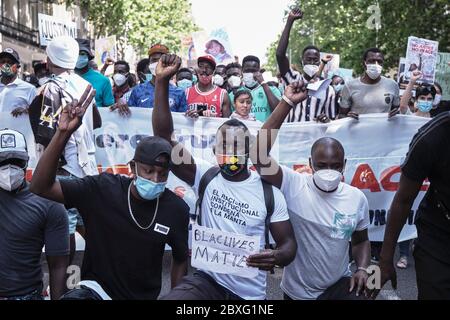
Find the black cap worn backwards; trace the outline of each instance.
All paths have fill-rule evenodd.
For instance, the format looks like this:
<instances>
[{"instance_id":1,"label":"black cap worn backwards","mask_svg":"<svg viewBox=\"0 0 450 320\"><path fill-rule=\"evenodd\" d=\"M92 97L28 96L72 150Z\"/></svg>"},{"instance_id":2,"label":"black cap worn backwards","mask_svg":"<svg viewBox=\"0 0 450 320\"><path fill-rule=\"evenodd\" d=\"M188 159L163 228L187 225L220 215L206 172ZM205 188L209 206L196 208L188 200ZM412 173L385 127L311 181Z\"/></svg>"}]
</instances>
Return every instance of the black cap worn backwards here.
<instances>
[{"instance_id":1,"label":"black cap worn backwards","mask_svg":"<svg viewBox=\"0 0 450 320\"><path fill-rule=\"evenodd\" d=\"M160 137L155 136L146 137L141 139L137 146L133 160L137 162L142 163L148 165L152 165L159 166L165 168L169 168L171 161L170 162L171 156L172 146L168 141ZM169 162L162 162L157 160L157 158L162 155L168 156Z\"/></svg>"}]
</instances>

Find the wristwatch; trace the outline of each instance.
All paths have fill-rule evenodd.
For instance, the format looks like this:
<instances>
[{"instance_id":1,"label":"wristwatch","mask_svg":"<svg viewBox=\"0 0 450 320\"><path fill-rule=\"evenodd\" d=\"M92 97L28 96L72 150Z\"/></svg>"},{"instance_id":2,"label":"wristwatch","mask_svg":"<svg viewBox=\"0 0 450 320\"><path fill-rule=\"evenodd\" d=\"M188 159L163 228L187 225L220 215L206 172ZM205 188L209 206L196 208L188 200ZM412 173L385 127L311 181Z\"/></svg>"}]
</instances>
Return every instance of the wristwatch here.
<instances>
[{"instance_id":1,"label":"wristwatch","mask_svg":"<svg viewBox=\"0 0 450 320\"><path fill-rule=\"evenodd\" d=\"M322 59L321 58L322 63L326 65L328 62L329 61L326 61Z\"/></svg>"}]
</instances>

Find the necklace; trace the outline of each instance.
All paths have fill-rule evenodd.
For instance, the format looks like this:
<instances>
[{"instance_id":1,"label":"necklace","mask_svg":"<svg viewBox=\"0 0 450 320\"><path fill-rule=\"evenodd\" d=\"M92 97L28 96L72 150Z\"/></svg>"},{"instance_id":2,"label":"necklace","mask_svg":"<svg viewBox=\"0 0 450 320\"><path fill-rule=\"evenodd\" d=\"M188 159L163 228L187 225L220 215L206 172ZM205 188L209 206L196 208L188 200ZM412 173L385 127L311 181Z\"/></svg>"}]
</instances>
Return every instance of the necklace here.
<instances>
[{"instance_id":1,"label":"necklace","mask_svg":"<svg viewBox=\"0 0 450 320\"><path fill-rule=\"evenodd\" d=\"M135 223L140 229L145 230L149 229L154 222L156 218L158 210L159 204L159 197L157 198L157 202L153 218L151 222L147 227L143 227L138 223L133 214L131 207L131 195L130 197L131 186L132 182L131 182L128 189L128 207L130 215Z\"/></svg>"}]
</instances>

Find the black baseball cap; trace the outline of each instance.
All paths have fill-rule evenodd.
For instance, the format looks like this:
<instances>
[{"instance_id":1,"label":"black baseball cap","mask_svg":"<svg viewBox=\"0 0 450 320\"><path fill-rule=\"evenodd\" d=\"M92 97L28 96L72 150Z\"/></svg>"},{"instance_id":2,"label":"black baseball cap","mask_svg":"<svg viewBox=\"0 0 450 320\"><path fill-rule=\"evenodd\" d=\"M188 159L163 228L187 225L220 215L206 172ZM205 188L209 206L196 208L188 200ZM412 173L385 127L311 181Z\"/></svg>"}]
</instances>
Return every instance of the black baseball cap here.
<instances>
[{"instance_id":1,"label":"black baseball cap","mask_svg":"<svg viewBox=\"0 0 450 320\"><path fill-rule=\"evenodd\" d=\"M94 58L94 54L92 53L90 45L90 41L87 39L83 39L77 38L76 41L78 42L79 46L79 51L84 51L88 53L89 57L90 61L91 60Z\"/></svg>"},{"instance_id":2,"label":"black baseball cap","mask_svg":"<svg viewBox=\"0 0 450 320\"><path fill-rule=\"evenodd\" d=\"M169 168L171 163L170 159L171 159L172 146L168 141L160 137L156 136L150 136L144 138L140 140L136 148L135 153L133 160L147 165L152 165L159 166L165 168ZM160 155L165 155L169 158L169 162L163 162L156 160Z\"/></svg>"},{"instance_id":3,"label":"black baseball cap","mask_svg":"<svg viewBox=\"0 0 450 320\"><path fill-rule=\"evenodd\" d=\"M18 53L14 49L7 47L9 48L5 48L0 54L0 58L7 56L11 58L17 62L17 64L20 64L20 58Z\"/></svg>"}]
</instances>

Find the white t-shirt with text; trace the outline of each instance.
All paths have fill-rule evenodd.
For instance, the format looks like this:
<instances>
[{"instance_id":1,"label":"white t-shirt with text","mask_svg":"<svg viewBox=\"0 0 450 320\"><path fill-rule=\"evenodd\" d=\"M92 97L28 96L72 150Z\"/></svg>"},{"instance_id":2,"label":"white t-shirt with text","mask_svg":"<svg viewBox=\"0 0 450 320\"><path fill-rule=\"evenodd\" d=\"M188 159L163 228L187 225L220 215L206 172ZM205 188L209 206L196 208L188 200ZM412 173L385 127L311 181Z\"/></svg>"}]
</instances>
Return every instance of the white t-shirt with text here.
<instances>
[{"instance_id":1,"label":"white t-shirt with text","mask_svg":"<svg viewBox=\"0 0 450 320\"><path fill-rule=\"evenodd\" d=\"M261 250L264 248L265 220L267 214L261 177L255 172L251 171L250 177L244 181L238 182L227 181L220 173L207 185L202 203L202 219L201 224L206 227L243 235L260 237ZM220 274L202 270L214 278L219 284L245 300L263 300L266 296L266 279L267 275L265 271L259 271L257 277L251 279L225 274ZM274 194L274 211L271 217L271 223L289 220L285 199L278 188L272 187ZM198 189L201 178L212 165L201 160L195 159L197 168L194 186L194 190L198 196Z\"/></svg>"}]
</instances>

